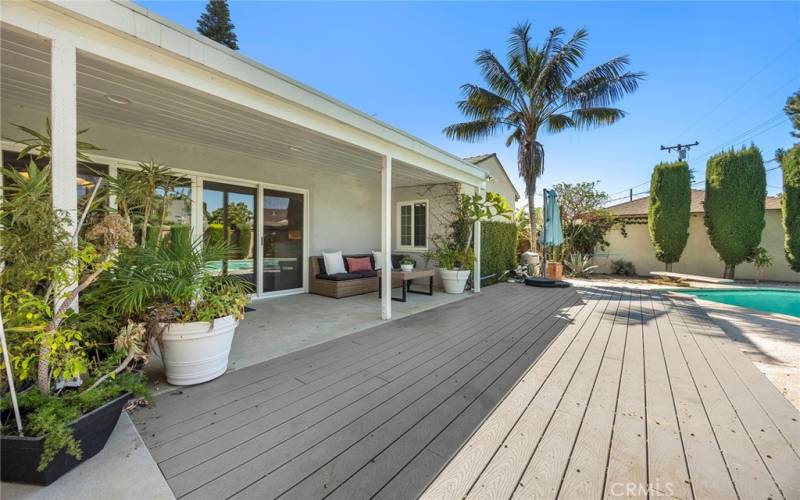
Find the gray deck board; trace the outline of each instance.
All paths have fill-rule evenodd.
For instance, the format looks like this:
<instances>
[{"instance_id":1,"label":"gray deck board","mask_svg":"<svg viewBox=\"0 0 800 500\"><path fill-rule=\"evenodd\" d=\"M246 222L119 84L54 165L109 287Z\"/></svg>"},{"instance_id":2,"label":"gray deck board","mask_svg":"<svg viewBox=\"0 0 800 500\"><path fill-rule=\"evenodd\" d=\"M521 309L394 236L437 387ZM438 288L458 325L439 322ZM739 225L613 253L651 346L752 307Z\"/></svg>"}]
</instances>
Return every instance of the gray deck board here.
<instances>
[{"instance_id":1,"label":"gray deck board","mask_svg":"<svg viewBox=\"0 0 800 500\"><path fill-rule=\"evenodd\" d=\"M597 498L622 494L630 496L669 495L675 498L797 498L800 494L800 432L797 412L693 302L676 300L657 292L619 288L539 289L503 284L486 288L481 295L398 320L230 374L214 382L157 398L156 406L135 412L133 417L170 487L179 498L325 498L348 499L375 498ZM632 482L636 492L619 490Z\"/></svg>"}]
</instances>

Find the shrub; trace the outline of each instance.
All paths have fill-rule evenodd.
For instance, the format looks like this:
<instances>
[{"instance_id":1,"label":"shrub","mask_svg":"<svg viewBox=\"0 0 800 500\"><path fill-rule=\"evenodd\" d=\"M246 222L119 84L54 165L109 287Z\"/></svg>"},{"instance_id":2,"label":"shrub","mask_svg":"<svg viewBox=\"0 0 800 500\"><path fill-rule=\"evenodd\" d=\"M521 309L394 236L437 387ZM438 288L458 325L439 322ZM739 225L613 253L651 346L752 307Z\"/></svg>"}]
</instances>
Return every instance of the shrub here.
<instances>
[{"instance_id":1,"label":"shrub","mask_svg":"<svg viewBox=\"0 0 800 500\"><path fill-rule=\"evenodd\" d=\"M576 253L571 253L564 263L572 277L584 277L593 273L598 266L591 264L592 260L592 256L591 255Z\"/></svg>"},{"instance_id":2,"label":"shrub","mask_svg":"<svg viewBox=\"0 0 800 500\"><path fill-rule=\"evenodd\" d=\"M782 220L785 233L784 249L786 258L792 270L800 273L800 143L786 152L781 162L783 170L783 186L784 192L781 200L782 212Z\"/></svg>"},{"instance_id":3,"label":"shrub","mask_svg":"<svg viewBox=\"0 0 800 500\"><path fill-rule=\"evenodd\" d=\"M667 272L672 270L672 263L678 262L687 243L690 218L691 192L691 178L687 162L680 161L672 163L661 163L655 166L651 177L648 219L648 226L650 237L656 252L656 258L660 261L665 263Z\"/></svg>"},{"instance_id":4,"label":"shrub","mask_svg":"<svg viewBox=\"0 0 800 500\"><path fill-rule=\"evenodd\" d=\"M248 257L252 238L251 227L249 223L238 223L236 226L236 239L234 246L237 252L237 258L243 259Z\"/></svg>"},{"instance_id":5,"label":"shrub","mask_svg":"<svg viewBox=\"0 0 800 500\"><path fill-rule=\"evenodd\" d=\"M611 270L612 274L626 276L637 276L637 272L635 266L631 261L627 261L620 259L611 262Z\"/></svg>"},{"instance_id":6,"label":"shrub","mask_svg":"<svg viewBox=\"0 0 800 500\"><path fill-rule=\"evenodd\" d=\"M707 162L706 175L705 223L711 244L718 253L725 266L724 277L733 279L736 265L746 260L759 244L765 223L766 176L762 157L759 148L753 146L737 151L726 151L711 157Z\"/></svg>"},{"instance_id":7,"label":"shrub","mask_svg":"<svg viewBox=\"0 0 800 500\"><path fill-rule=\"evenodd\" d=\"M494 274L499 277L505 271L516 266L517 230L517 226L512 223L490 221L481 223L481 274L485 276Z\"/></svg>"},{"instance_id":8,"label":"shrub","mask_svg":"<svg viewBox=\"0 0 800 500\"><path fill-rule=\"evenodd\" d=\"M207 242L209 246L216 246L220 245L224 243L223 232L223 224L216 223L212 223L207 225Z\"/></svg>"},{"instance_id":9,"label":"shrub","mask_svg":"<svg viewBox=\"0 0 800 500\"><path fill-rule=\"evenodd\" d=\"M180 240L190 241L191 235L190 226L185 224L173 224L170 228L170 239L173 243Z\"/></svg>"}]
</instances>

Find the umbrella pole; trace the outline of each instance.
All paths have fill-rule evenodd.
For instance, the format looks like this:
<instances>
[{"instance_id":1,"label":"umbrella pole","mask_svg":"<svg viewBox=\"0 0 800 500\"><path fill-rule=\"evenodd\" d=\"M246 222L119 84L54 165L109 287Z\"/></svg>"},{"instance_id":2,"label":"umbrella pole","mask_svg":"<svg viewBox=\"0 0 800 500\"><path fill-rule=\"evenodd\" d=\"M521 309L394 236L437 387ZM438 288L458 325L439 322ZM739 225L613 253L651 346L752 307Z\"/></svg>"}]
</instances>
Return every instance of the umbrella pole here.
<instances>
[{"instance_id":1,"label":"umbrella pole","mask_svg":"<svg viewBox=\"0 0 800 500\"><path fill-rule=\"evenodd\" d=\"M546 278L547 250L547 243L546 245L547 238L546 234L547 218L547 189L543 187L543 204L542 208L543 216L542 242L543 254L542 259L541 274L543 278Z\"/></svg>"},{"instance_id":2,"label":"umbrella pole","mask_svg":"<svg viewBox=\"0 0 800 500\"><path fill-rule=\"evenodd\" d=\"M5 367L8 381L18 432L21 437L23 434L22 423L16 396L16 392L14 384L13 375L11 368L4 329L2 321L2 313L0 310L0 341L2 348Z\"/></svg>"}]
</instances>

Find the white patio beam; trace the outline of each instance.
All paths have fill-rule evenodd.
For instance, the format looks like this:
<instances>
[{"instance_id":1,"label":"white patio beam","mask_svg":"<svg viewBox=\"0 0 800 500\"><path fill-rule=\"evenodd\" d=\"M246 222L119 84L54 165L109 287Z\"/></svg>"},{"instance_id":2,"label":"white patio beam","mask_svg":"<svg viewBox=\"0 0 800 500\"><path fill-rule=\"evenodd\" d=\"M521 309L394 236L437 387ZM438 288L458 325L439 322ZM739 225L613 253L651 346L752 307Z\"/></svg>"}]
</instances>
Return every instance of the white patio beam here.
<instances>
[{"instance_id":1,"label":"white patio beam","mask_svg":"<svg viewBox=\"0 0 800 500\"><path fill-rule=\"evenodd\" d=\"M481 289L481 222L477 219L474 224L473 235L474 242L473 244L475 257L473 283L473 293L480 293ZM484 181L478 189L478 193L482 200L485 200L486 184Z\"/></svg>"},{"instance_id":2,"label":"white patio beam","mask_svg":"<svg viewBox=\"0 0 800 500\"><path fill-rule=\"evenodd\" d=\"M58 37L51 40L51 182L53 207L67 216L66 229L71 236L76 229L78 212L78 202L76 186L77 170L77 138L76 47L69 39ZM77 283L71 283L63 293L75 287ZM73 237L73 243L78 240ZM71 304L72 308L78 304Z\"/></svg>"},{"instance_id":3,"label":"white patio beam","mask_svg":"<svg viewBox=\"0 0 800 500\"><path fill-rule=\"evenodd\" d=\"M381 174L381 253L382 258L381 267L381 318L385 320L391 319L392 314L391 305L392 289L392 270L391 249L392 231L391 225L392 217L392 157L388 155L383 157L383 162Z\"/></svg>"}]
</instances>

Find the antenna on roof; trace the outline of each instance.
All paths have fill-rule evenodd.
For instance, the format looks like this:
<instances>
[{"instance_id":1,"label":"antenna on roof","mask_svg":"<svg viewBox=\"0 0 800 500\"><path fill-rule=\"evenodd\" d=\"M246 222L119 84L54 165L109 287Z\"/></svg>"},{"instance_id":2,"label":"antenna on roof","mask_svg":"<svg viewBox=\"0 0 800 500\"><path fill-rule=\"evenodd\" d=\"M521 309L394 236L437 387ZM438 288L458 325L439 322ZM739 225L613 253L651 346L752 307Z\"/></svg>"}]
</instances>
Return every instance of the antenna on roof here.
<instances>
[{"instance_id":1,"label":"antenna on roof","mask_svg":"<svg viewBox=\"0 0 800 500\"><path fill-rule=\"evenodd\" d=\"M678 154L678 160L681 161L685 160L687 151L688 151L693 147L699 145L698 141L693 142L695 143L689 144L678 144L674 146L666 146L661 145L659 150L665 151L672 152L672 150L676 150Z\"/></svg>"}]
</instances>

